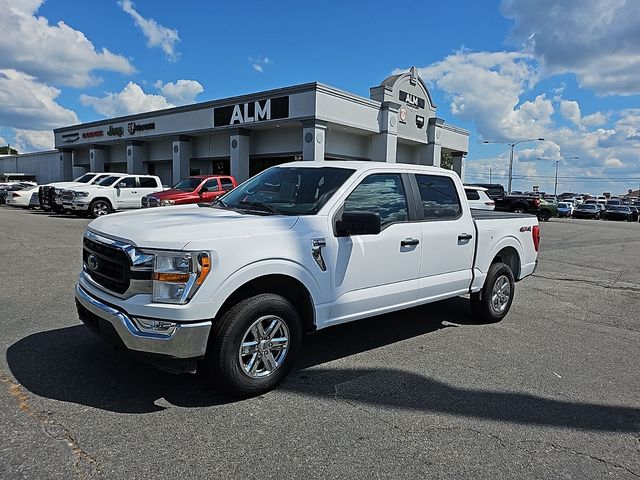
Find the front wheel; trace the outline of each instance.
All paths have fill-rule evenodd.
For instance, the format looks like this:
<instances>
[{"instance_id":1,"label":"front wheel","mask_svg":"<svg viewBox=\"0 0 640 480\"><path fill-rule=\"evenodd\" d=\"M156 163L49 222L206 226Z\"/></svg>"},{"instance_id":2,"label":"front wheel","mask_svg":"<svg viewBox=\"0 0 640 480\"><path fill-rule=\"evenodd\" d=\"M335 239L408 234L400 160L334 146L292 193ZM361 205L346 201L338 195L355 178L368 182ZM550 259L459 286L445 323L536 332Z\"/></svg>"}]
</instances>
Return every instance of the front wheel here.
<instances>
[{"instance_id":1,"label":"front wheel","mask_svg":"<svg viewBox=\"0 0 640 480\"><path fill-rule=\"evenodd\" d=\"M111 213L111 206L107 201L103 200L94 200L90 205L88 210L89 214L92 218L97 218Z\"/></svg>"},{"instance_id":2,"label":"front wheel","mask_svg":"<svg viewBox=\"0 0 640 480\"><path fill-rule=\"evenodd\" d=\"M484 323L493 323L498 322L504 318L510 309L514 297L515 289L515 281L513 273L510 267L503 263L498 262L491 265L481 291L476 293L471 293L471 309L477 321Z\"/></svg>"},{"instance_id":3,"label":"front wheel","mask_svg":"<svg viewBox=\"0 0 640 480\"><path fill-rule=\"evenodd\" d=\"M211 334L207 356L207 360L213 380L231 394L244 397L262 394L276 387L285 377L293 365L298 354L302 339L302 326L299 314L294 306L286 299L279 295L267 293L257 295L241 301L225 313L217 322Z\"/></svg>"}]
</instances>

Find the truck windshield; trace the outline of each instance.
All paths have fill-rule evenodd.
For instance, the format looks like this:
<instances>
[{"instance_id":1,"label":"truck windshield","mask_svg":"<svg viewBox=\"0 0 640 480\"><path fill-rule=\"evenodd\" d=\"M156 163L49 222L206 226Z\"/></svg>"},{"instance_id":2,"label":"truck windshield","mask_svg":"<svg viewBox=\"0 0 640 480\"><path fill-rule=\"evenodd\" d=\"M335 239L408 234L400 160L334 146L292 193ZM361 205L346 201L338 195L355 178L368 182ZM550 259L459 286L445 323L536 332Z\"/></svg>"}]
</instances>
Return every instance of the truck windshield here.
<instances>
[{"instance_id":1,"label":"truck windshield","mask_svg":"<svg viewBox=\"0 0 640 480\"><path fill-rule=\"evenodd\" d=\"M96 184L102 186L110 186L116 182L117 180L121 178L121 176L107 176L107 177L97 182Z\"/></svg>"},{"instance_id":2,"label":"truck windshield","mask_svg":"<svg viewBox=\"0 0 640 480\"><path fill-rule=\"evenodd\" d=\"M228 208L268 214L297 215L308 215L317 213L320 209L355 171L351 169L332 167L273 167L259 174L222 197L219 204Z\"/></svg>"},{"instance_id":3,"label":"truck windshield","mask_svg":"<svg viewBox=\"0 0 640 480\"><path fill-rule=\"evenodd\" d=\"M184 178L177 183L171 188L183 191L190 192L194 190L199 186L202 181L202 178Z\"/></svg>"},{"instance_id":4,"label":"truck windshield","mask_svg":"<svg viewBox=\"0 0 640 480\"><path fill-rule=\"evenodd\" d=\"M85 174L75 180L75 182L82 183L89 183L95 176L95 174Z\"/></svg>"}]
</instances>

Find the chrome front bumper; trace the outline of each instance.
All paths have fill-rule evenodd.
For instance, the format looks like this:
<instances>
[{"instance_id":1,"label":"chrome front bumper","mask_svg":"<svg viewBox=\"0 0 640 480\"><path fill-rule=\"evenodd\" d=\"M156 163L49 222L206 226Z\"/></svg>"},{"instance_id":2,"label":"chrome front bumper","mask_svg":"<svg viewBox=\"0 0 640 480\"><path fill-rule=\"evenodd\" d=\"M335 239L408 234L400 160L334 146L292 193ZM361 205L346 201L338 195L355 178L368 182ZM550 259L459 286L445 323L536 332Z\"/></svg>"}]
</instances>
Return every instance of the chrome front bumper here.
<instances>
[{"instance_id":1,"label":"chrome front bumper","mask_svg":"<svg viewBox=\"0 0 640 480\"><path fill-rule=\"evenodd\" d=\"M133 351L180 359L187 359L201 357L205 355L212 322L208 321L189 323L177 323L161 320L162 328L155 331L153 325L156 320L131 317L125 312L112 307L104 303L90 294L78 284L75 293L80 319L94 332L112 342L117 339L110 338L109 332L100 327L101 320L110 324L125 348Z\"/></svg>"}]
</instances>

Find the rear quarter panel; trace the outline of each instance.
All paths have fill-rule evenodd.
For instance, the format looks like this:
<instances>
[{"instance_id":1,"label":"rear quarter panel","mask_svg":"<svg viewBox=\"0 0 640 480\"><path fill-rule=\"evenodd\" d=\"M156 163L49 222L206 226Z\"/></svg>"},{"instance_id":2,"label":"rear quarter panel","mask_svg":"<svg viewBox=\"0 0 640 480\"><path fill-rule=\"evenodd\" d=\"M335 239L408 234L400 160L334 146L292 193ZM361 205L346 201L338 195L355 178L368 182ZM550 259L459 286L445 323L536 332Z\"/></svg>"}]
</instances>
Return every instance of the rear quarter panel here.
<instances>
[{"instance_id":1,"label":"rear quarter panel","mask_svg":"<svg viewBox=\"0 0 640 480\"><path fill-rule=\"evenodd\" d=\"M476 258L474 269L474 280L471 288L473 292L481 290L489 268L500 251L508 247L515 249L520 260L520 268L516 280L520 280L533 272L536 264L537 256L533 240L533 226L539 225L536 216L514 216L514 218L480 219L476 221L478 240Z\"/></svg>"}]
</instances>

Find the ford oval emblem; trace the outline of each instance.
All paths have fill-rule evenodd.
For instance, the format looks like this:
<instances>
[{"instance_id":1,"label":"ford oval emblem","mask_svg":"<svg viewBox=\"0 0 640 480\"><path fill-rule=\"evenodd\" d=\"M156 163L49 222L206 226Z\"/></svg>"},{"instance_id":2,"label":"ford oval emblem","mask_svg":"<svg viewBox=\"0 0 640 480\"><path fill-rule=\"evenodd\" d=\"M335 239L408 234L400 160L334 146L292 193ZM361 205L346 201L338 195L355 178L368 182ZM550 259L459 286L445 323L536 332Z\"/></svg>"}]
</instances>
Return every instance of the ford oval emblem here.
<instances>
[{"instance_id":1,"label":"ford oval emblem","mask_svg":"<svg viewBox=\"0 0 640 480\"><path fill-rule=\"evenodd\" d=\"M87 259L87 264L90 269L95 271L98 269L99 263L98 258L95 254L90 254Z\"/></svg>"}]
</instances>

